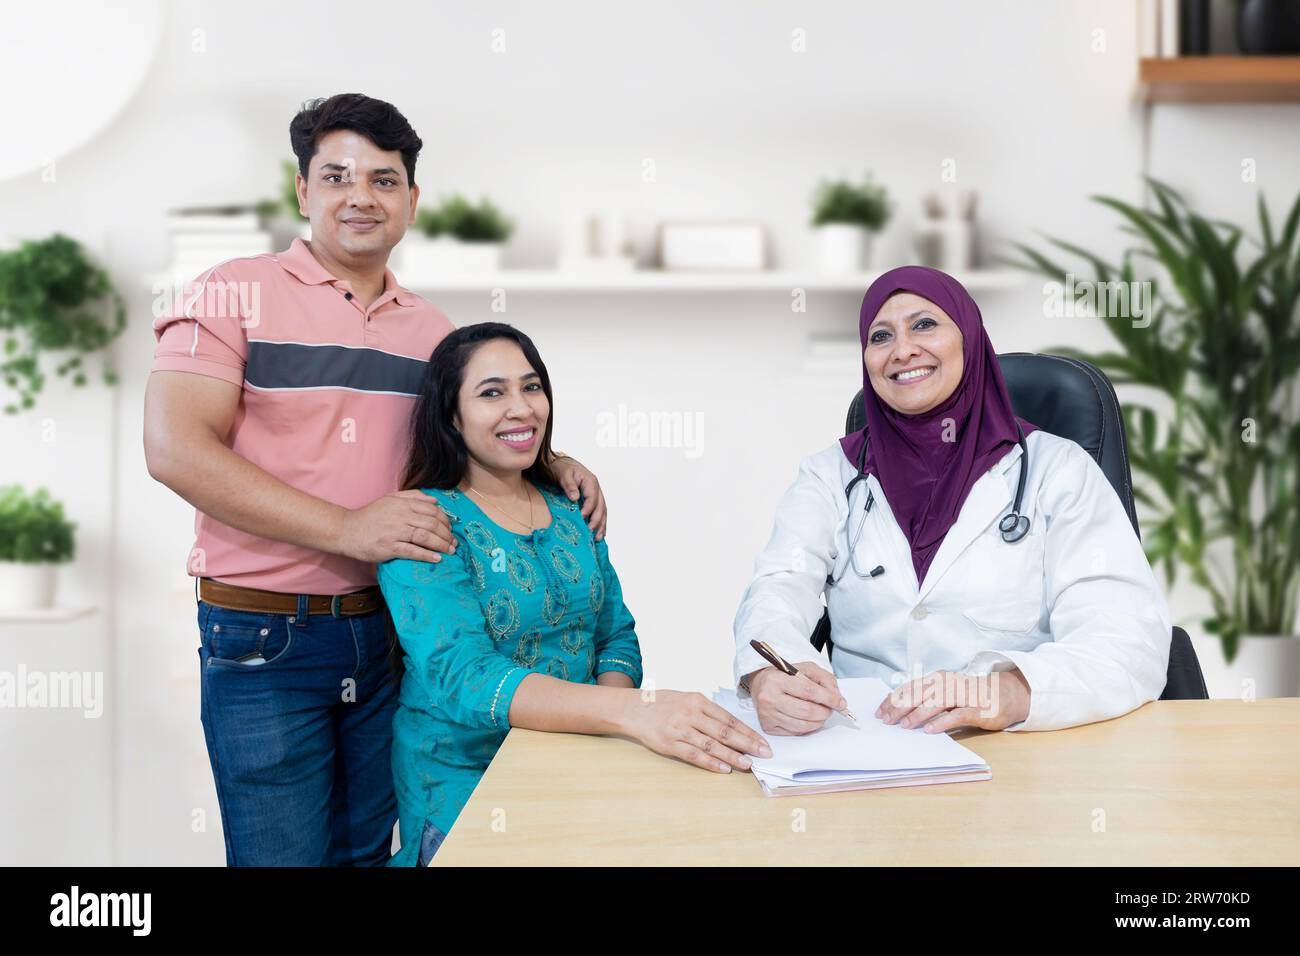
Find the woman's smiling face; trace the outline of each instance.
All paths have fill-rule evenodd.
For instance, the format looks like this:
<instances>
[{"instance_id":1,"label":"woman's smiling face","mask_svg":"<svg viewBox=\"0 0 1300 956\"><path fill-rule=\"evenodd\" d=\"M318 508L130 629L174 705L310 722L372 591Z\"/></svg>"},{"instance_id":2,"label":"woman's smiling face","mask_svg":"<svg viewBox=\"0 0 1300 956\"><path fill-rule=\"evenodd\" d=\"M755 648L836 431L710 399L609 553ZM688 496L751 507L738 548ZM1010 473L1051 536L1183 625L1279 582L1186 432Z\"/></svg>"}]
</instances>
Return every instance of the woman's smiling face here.
<instances>
[{"instance_id":1,"label":"woman's smiling face","mask_svg":"<svg viewBox=\"0 0 1300 956\"><path fill-rule=\"evenodd\" d=\"M961 380L964 365L962 333L951 317L933 302L913 293L902 292L891 296L880 309L868 329L863 359L872 387L879 398L900 413L912 415L924 413L938 406L952 394Z\"/></svg>"},{"instance_id":2,"label":"woman's smiling face","mask_svg":"<svg viewBox=\"0 0 1300 956\"><path fill-rule=\"evenodd\" d=\"M460 433L471 456L482 467L499 472L523 471L532 466L538 457L550 412L550 405L537 371L532 368L519 345L509 339L494 339L484 343L475 350L466 364L453 424Z\"/></svg>"}]
</instances>

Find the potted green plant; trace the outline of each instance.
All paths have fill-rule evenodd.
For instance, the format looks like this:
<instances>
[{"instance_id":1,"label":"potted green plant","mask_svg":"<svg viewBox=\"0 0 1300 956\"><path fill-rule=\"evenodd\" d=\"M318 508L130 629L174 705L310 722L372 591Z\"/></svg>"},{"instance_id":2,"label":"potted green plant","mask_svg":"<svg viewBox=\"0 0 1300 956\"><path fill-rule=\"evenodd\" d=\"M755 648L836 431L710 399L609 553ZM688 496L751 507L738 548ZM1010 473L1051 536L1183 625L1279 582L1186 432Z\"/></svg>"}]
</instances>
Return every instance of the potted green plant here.
<instances>
[{"instance_id":1,"label":"potted green plant","mask_svg":"<svg viewBox=\"0 0 1300 956\"><path fill-rule=\"evenodd\" d=\"M102 269L91 262L77 241L58 233L46 239L23 241L17 248L0 253L0 336L3 340L3 357L0 361L0 376L17 397L3 406L8 414L32 407L45 382L44 357L47 353L72 353L57 364L56 373L61 377L69 376L76 387L87 383L83 357L103 350L126 328L125 304ZM102 372L105 384L116 384L116 374L105 360Z\"/></svg>"},{"instance_id":2,"label":"potted green plant","mask_svg":"<svg viewBox=\"0 0 1300 956\"><path fill-rule=\"evenodd\" d=\"M870 239L888 222L891 212L886 191L883 186L874 183L869 172L860 185L844 180L822 181L814 195L812 224L819 233L822 271L830 273L847 273L859 271L865 267L870 251Z\"/></svg>"},{"instance_id":3,"label":"potted green plant","mask_svg":"<svg viewBox=\"0 0 1300 956\"><path fill-rule=\"evenodd\" d=\"M440 203L420 209L417 213L415 235L409 235L402 241L402 266L404 273L420 276L467 273L488 273L500 270L502 246L513 230L515 224L485 197L475 205L459 194L443 199Z\"/></svg>"},{"instance_id":4,"label":"potted green plant","mask_svg":"<svg viewBox=\"0 0 1300 956\"><path fill-rule=\"evenodd\" d=\"M300 213L296 184L298 168L295 161L282 160L280 172L280 192L278 197L259 201L255 207L264 227L276 237L277 247L282 244L282 239L296 236L305 239L310 239L311 231L310 221Z\"/></svg>"},{"instance_id":5,"label":"potted green plant","mask_svg":"<svg viewBox=\"0 0 1300 956\"><path fill-rule=\"evenodd\" d=\"M1257 696L1296 696L1300 691L1300 639L1296 635L1297 600L1300 595L1300 288L1300 196L1278 228L1261 196L1258 207L1258 233L1197 214L1180 193L1159 181L1149 180L1155 206L1142 209L1114 197L1092 197L1121 216L1132 241L1116 263L1063 240L1048 238L1054 247L1084 262L1082 277L1027 244L1014 243L1026 259L1004 259L1096 298L1096 290L1128 288L1147 299L1141 318L1104 309L1098 317L1119 348L1094 354L1060 346L1051 351L1080 356L1101 367L1117 385L1142 386L1164 397L1171 410L1162 422L1153 407L1127 400L1123 408L1133 469L1149 481L1134 494L1145 507L1144 542L1148 556L1171 584L1180 568L1207 593L1214 613L1203 623L1208 636L1192 635L1212 693L1239 697L1249 679Z\"/></svg>"},{"instance_id":6,"label":"potted green plant","mask_svg":"<svg viewBox=\"0 0 1300 956\"><path fill-rule=\"evenodd\" d=\"M65 519L62 504L51 500L44 487L29 495L18 484L0 488L0 610L9 611L47 608L53 605L56 565L71 561L75 553L74 534L75 524Z\"/></svg>"},{"instance_id":7,"label":"potted green plant","mask_svg":"<svg viewBox=\"0 0 1300 956\"><path fill-rule=\"evenodd\" d=\"M437 276L458 271L457 248L443 226L439 208L435 203L418 209L414 228L409 229L398 247L399 267L404 281L418 283L419 279Z\"/></svg>"}]
</instances>

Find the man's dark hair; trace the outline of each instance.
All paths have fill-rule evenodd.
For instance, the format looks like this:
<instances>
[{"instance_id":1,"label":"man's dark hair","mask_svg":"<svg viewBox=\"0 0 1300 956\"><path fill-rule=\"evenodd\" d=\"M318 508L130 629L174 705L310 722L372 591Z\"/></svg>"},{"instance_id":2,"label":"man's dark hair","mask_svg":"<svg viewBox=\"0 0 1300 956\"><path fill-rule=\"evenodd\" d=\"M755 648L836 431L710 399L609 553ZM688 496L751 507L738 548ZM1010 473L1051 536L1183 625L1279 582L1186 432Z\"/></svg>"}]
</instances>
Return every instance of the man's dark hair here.
<instances>
[{"instance_id":1,"label":"man's dark hair","mask_svg":"<svg viewBox=\"0 0 1300 956\"><path fill-rule=\"evenodd\" d=\"M422 141L405 117L390 103L358 93L348 93L307 101L290 124L291 145L298 160L299 172L306 180L311 158L316 154L320 138L328 132L341 129L354 131L366 137L380 149L400 151L408 178L408 186L415 186L415 168Z\"/></svg>"}]
</instances>

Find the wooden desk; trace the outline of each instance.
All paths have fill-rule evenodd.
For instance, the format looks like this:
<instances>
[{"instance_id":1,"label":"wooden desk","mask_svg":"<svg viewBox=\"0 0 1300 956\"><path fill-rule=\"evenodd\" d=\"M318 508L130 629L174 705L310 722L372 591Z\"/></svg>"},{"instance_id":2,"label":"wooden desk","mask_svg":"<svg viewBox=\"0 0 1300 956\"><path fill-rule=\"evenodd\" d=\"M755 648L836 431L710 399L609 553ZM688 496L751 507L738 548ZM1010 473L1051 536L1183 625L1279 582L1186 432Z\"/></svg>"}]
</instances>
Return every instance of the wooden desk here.
<instances>
[{"instance_id":1,"label":"wooden desk","mask_svg":"<svg viewBox=\"0 0 1300 956\"><path fill-rule=\"evenodd\" d=\"M1300 698L1247 701L1155 701L1121 718L1062 731L1023 733L961 732L955 736L985 759L994 773L991 781L797 797L765 798L751 774L715 775L659 756L628 740L512 730L436 856L433 865L1063 865L1300 865Z\"/></svg>"}]
</instances>

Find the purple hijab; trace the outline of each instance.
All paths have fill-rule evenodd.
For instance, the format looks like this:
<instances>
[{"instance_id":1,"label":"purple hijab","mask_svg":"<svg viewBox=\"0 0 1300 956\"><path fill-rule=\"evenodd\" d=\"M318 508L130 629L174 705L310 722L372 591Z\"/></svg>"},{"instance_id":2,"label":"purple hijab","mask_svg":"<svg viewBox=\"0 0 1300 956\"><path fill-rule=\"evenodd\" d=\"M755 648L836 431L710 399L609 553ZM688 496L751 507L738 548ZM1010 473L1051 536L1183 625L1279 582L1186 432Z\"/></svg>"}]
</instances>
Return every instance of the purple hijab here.
<instances>
[{"instance_id":1,"label":"purple hijab","mask_svg":"<svg viewBox=\"0 0 1300 956\"><path fill-rule=\"evenodd\" d=\"M955 322L963 336L963 375L952 394L932 410L914 416L900 413L877 397L864 364L863 373L866 428L840 440L843 451L855 468L869 430L864 472L876 475L894 515L910 543L917 582L923 582L928 567L976 481L1017 444L1016 422L1020 423L1026 435L1038 427L1014 415L1001 371L976 303L960 283L942 271L920 266L905 266L888 271L871 284L863 300L860 315L860 338L865 352L869 327L886 300L896 293L910 292L933 302ZM944 419L953 419L956 441L943 441Z\"/></svg>"}]
</instances>

